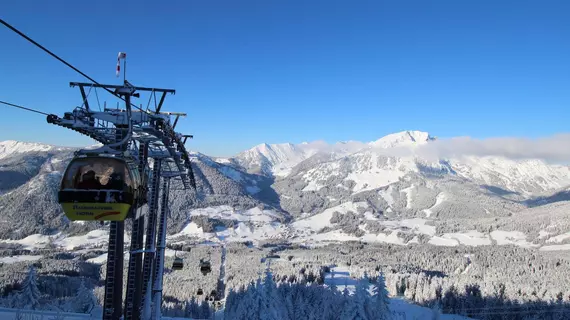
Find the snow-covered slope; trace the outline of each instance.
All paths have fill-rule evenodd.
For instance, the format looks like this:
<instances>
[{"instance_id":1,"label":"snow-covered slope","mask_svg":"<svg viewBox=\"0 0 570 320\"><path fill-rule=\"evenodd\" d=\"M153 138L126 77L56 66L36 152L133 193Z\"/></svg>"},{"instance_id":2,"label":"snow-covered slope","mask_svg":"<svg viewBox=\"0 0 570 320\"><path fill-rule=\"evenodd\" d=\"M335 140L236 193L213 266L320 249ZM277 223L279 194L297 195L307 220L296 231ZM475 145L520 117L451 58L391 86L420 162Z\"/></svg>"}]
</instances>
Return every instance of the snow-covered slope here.
<instances>
[{"instance_id":1,"label":"snow-covered slope","mask_svg":"<svg viewBox=\"0 0 570 320\"><path fill-rule=\"evenodd\" d=\"M551 192L557 189L570 185L570 168L567 166L547 164L543 161L537 159L527 160L513 160L502 157L494 157L488 156L484 157L465 156L448 160L451 167L457 175L479 183L479 184L502 188L507 195L509 192L518 193L527 196L544 192Z\"/></svg>"},{"instance_id":2,"label":"snow-covered slope","mask_svg":"<svg viewBox=\"0 0 570 320\"><path fill-rule=\"evenodd\" d=\"M355 239L403 244L421 242L441 245L505 243L505 238L526 246L538 237L526 228L485 229L485 223L512 220L529 206L544 206L550 202L569 200L570 170L565 166L548 164L540 160L514 160L496 156L477 157L472 155L463 155L447 159L422 158L421 148L437 141L429 133L418 131L405 131L388 135L370 143L351 141L330 144L320 141L297 144L261 144L232 158L214 158L198 153L192 154L198 188L197 193L172 191L172 214L169 221L169 233L183 235L198 235L214 239L251 239L258 240L297 237L298 241ZM0 143L6 151L0 158L0 207L4 223L0 229L3 236L20 238L49 230L86 232L96 225L82 224L69 224L62 215L55 198L60 175L72 154L65 148L9 141ZM208 216L213 227L192 218L198 216ZM570 231L558 230L550 236L558 236ZM204 232L203 226L213 230Z\"/></svg>"},{"instance_id":3,"label":"snow-covered slope","mask_svg":"<svg viewBox=\"0 0 570 320\"><path fill-rule=\"evenodd\" d=\"M436 138L429 135L429 133L420 131L404 131L387 135L375 141L368 143L374 147L387 148L402 147L406 147L425 144L427 142L436 140Z\"/></svg>"},{"instance_id":4,"label":"snow-covered slope","mask_svg":"<svg viewBox=\"0 0 570 320\"><path fill-rule=\"evenodd\" d=\"M286 175L289 169L310 156L317 152L317 150L297 146L290 143L276 144L269 144L263 143L241 153L235 157L236 162L248 170L252 172L265 174Z\"/></svg>"},{"instance_id":5,"label":"snow-covered slope","mask_svg":"<svg viewBox=\"0 0 570 320\"><path fill-rule=\"evenodd\" d=\"M357 151L367 146L361 142L353 141L345 141L330 145L322 141L316 141L311 143L305 142L298 144L285 143L281 144L260 144L237 155L233 161L245 168L250 172L281 177L287 176L296 165L318 154L325 154L337 158ZM220 163L228 162L228 159L219 159Z\"/></svg>"},{"instance_id":6,"label":"snow-covered slope","mask_svg":"<svg viewBox=\"0 0 570 320\"><path fill-rule=\"evenodd\" d=\"M44 144L36 143L22 142L10 140L0 142L0 159L2 159L13 156L17 154L26 153L37 152L60 151L64 151L74 149L72 148L60 147Z\"/></svg>"}]
</instances>

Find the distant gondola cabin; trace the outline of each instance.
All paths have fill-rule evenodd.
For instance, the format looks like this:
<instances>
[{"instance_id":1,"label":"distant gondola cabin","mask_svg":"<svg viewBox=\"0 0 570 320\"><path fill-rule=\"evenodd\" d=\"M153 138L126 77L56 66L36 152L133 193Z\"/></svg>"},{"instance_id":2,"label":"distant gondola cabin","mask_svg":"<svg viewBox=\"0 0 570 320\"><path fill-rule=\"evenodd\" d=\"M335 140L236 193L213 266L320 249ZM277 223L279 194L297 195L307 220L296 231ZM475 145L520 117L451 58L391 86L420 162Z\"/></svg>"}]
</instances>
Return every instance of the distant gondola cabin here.
<instances>
[{"instance_id":1,"label":"distant gondola cabin","mask_svg":"<svg viewBox=\"0 0 570 320\"><path fill-rule=\"evenodd\" d=\"M205 275L211 272L211 265L209 261L201 261L200 266L200 271Z\"/></svg>"},{"instance_id":2,"label":"distant gondola cabin","mask_svg":"<svg viewBox=\"0 0 570 320\"><path fill-rule=\"evenodd\" d=\"M145 204L144 184L135 163L118 157L95 156L75 157L67 167L62 179L61 186L58 196L58 201L61 205L68 219L75 221L124 221L133 210Z\"/></svg>"},{"instance_id":3,"label":"distant gondola cabin","mask_svg":"<svg viewBox=\"0 0 570 320\"><path fill-rule=\"evenodd\" d=\"M183 259L178 257L175 257L172 266L173 271L174 270L179 270L183 269Z\"/></svg>"}]
</instances>

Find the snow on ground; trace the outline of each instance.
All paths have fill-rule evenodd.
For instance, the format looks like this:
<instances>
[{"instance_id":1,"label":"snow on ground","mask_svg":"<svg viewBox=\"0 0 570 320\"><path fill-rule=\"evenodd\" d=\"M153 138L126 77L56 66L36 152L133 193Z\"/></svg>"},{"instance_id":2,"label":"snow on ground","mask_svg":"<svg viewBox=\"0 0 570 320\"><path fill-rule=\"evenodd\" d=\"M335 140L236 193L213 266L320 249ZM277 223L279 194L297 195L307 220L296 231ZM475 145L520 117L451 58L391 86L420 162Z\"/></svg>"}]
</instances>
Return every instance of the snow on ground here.
<instances>
[{"instance_id":1,"label":"snow on ground","mask_svg":"<svg viewBox=\"0 0 570 320\"><path fill-rule=\"evenodd\" d=\"M35 261L40 259L44 256L40 255L18 255L14 256L10 256L2 257L0 259L0 263L10 264L13 263L23 261Z\"/></svg>"},{"instance_id":2,"label":"snow on ground","mask_svg":"<svg viewBox=\"0 0 570 320\"><path fill-rule=\"evenodd\" d=\"M464 233L446 233L439 237L433 237L439 239L435 239L433 244L438 245L450 245L454 246L458 244L461 244L469 246L489 245L493 244L489 236L475 230L471 230Z\"/></svg>"},{"instance_id":3,"label":"snow on ground","mask_svg":"<svg viewBox=\"0 0 570 320\"><path fill-rule=\"evenodd\" d=\"M278 214L270 210L263 210L256 207L246 210L235 210L229 206L219 206L192 210L188 213L191 216L203 215L211 218L228 219L238 222L233 228L217 227L214 232L207 233L194 222L188 223L179 233L167 236L167 240L183 236L192 236L204 238L216 242L223 240L232 241L241 241L245 239L252 240L257 240L268 239L277 237L285 231L285 227L276 221Z\"/></svg>"},{"instance_id":4,"label":"snow on ground","mask_svg":"<svg viewBox=\"0 0 570 320\"><path fill-rule=\"evenodd\" d=\"M433 314L432 309L413 304L400 297L390 297L390 308L394 315L395 319L402 320L431 319ZM325 273L324 285L329 287L334 284L341 293L345 288L349 291L351 295L354 294L357 280L350 277L350 267L336 266L331 268L329 273ZM446 314L441 316L440 319L445 320L466 320L471 318L455 315ZM371 284L368 291L372 294L372 286Z\"/></svg>"},{"instance_id":5,"label":"snow on ground","mask_svg":"<svg viewBox=\"0 0 570 320\"><path fill-rule=\"evenodd\" d=\"M371 190L391 184L398 181L402 177L406 174L402 171L397 171L390 169L373 168L373 169L365 171L359 172L351 172L344 180L351 180L355 182L353 189L354 192L359 192Z\"/></svg>"},{"instance_id":6,"label":"snow on ground","mask_svg":"<svg viewBox=\"0 0 570 320\"><path fill-rule=\"evenodd\" d=\"M107 253L104 253L97 257L86 260L86 262L94 263L95 264L102 264L106 263L107 259ZM175 253L175 250L170 249L166 248L165 252L165 256L170 257L174 257ZM128 259L130 255L130 251L125 251L124 254L124 259Z\"/></svg>"},{"instance_id":7,"label":"snow on ground","mask_svg":"<svg viewBox=\"0 0 570 320\"><path fill-rule=\"evenodd\" d=\"M357 212L357 207L368 207L367 202L346 202L339 205L325 210L321 213L311 216L307 218L298 220L292 223L292 227L299 229L311 230L316 232L320 230L326 226L330 226L330 220L332 217L334 212L337 211L343 215L349 211Z\"/></svg>"},{"instance_id":8,"label":"snow on ground","mask_svg":"<svg viewBox=\"0 0 570 320\"><path fill-rule=\"evenodd\" d=\"M37 234L34 234L19 240L0 240L0 241L4 243L17 244L22 245L25 249L29 250L33 250L38 248L42 248L46 246L49 242L50 241L49 236Z\"/></svg>"},{"instance_id":9,"label":"snow on ground","mask_svg":"<svg viewBox=\"0 0 570 320\"><path fill-rule=\"evenodd\" d=\"M439 246L455 246L459 245L459 242L457 240L450 238L435 236L428 241L428 244Z\"/></svg>"},{"instance_id":10,"label":"snow on ground","mask_svg":"<svg viewBox=\"0 0 570 320\"><path fill-rule=\"evenodd\" d=\"M425 216L429 218L433 212L434 209L444 201L446 200L446 195L442 192L440 192L436 197L436 201L434 205L431 208L425 209L422 211L427 215Z\"/></svg>"},{"instance_id":11,"label":"snow on ground","mask_svg":"<svg viewBox=\"0 0 570 320\"><path fill-rule=\"evenodd\" d=\"M543 246L538 250L543 251L555 251L570 250L570 244L565 244L561 245L553 245Z\"/></svg>"},{"instance_id":12,"label":"snow on ground","mask_svg":"<svg viewBox=\"0 0 570 320\"><path fill-rule=\"evenodd\" d=\"M369 220L369 221L372 220L374 221L379 220L371 211L367 211L365 212L364 213L364 219Z\"/></svg>"},{"instance_id":13,"label":"snow on ground","mask_svg":"<svg viewBox=\"0 0 570 320\"><path fill-rule=\"evenodd\" d=\"M341 231L337 230L333 231L312 235L307 239L300 239L299 240L294 242L303 242L307 240L309 240L311 243L315 241L323 242L330 241L356 241L360 239L359 237L349 235Z\"/></svg>"},{"instance_id":14,"label":"snow on ground","mask_svg":"<svg viewBox=\"0 0 570 320\"><path fill-rule=\"evenodd\" d=\"M234 169L230 167L224 166L225 167L220 167L218 170L227 177L237 182L239 182L243 181L243 177L241 173Z\"/></svg>"},{"instance_id":15,"label":"snow on ground","mask_svg":"<svg viewBox=\"0 0 570 320\"><path fill-rule=\"evenodd\" d=\"M412 206L412 201L411 203L412 196L412 192L414 187L413 183L410 187L405 188L400 191L406 194L406 208L410 209Z\"/></svg>"},{"instance_id":16,"label":"snow on ground","mask_svg":"<svg viewBox=\"0 0 570 320\"><path fill-rule=\"evenodd\" d=\"M177 235L187 235L194 236L192 235L199 236L204 235L203 228L199 227L195 222L191 222L183 228ZM173 237L176 236L175 234Z\"/></svg>"},{"instance_id":17,"label":"snow on ground","mask_svg":"<svg viewBox=\"0 0 570 320\"><path fill-rule=\"evenodd\" d=\"M384 190L382 190L378 191L378 194L385 200L389 207L392 207L394 203L394 200L392 194L392 190L393 192L392 186L387 186L389 187Z\"/></svg>"},{"instance_id":18,"label":"snow on ground","mask_svg":"<svg viewBox=\"0 0 570 320\"><path fill-rule=\"evenodd\" d=\"M232 228L225 228L216 232L215 235L219 241L242 241L245 239L253 240L257 240L270 239L278 237L284 231L284 227L279 223L271 223L265 224L255 227L249 226L242 222L240 222L236 227Z\"/></svg>"},{"instance_id":19,"label":"snow on ground","mask_svg":"<svg viewBox=\"0 0 570 320\"><path fill-rule=\"evenodd\" d=\"M64 248L68 250L73 250L77 248L88 247L99 247L105 245L108 241L108 230L93 230L84 235L78 236L72 236L68 237L60 233L51 236L36 234L31 235L25 238L18 240L0 240L0 242L22 245L25 249L30 250L45 248L50 242L54 245ZM125 242L128 242L128 236L125 234Z\"/></svg>"},{"instance_id":20,"label":"snow on ground","mask_svg":"<svg viewBox=\"0 0 570 320\"><path fill-rule=\"evenodd\" d=\"M189 216L205 215L211 218L229 219L239 221L271 222L277 219L279 215L271 210L262 210L256 207L246 210L235 210L231 206L223 205L219 206L204 208L194 209L189 212Z\"/></svg>"},{"instance_id":21,"label":"snow on ground","mask_svg":"<svg viewBox=\"0 0 570 320\"><path fill-rule=\"evenodd\" d=\"M559 243L567 239L570 239L570 232L566 232L568 233L561 234L557 236L553 237L550 238L545 241L548 243Z\"/></svg>"},{"instance_id":22,"label":"snow on ground","mask_svg":"<svg viewBox=\"0 0 570 320\"><path fill-rule=\"evenodd\" d=\"M495 230L490 233L491 238L496 241L498 245L505 245L512 244L527 248L537 247L540 245L530 243L526 240L526 236L523 232L517 231L507 231Z\"/></svg>"},{"instance_id":23,"label":"snow on ground","mask_svg":"<svg viewBox=\"0 0 570 320\"><path fill-rule=\"evenodd\" d=\"M106 262L107 258L107 253L104 253L97 257L86 260L86 262L92 263L95 264L102 264Z\"/></svg>"},{"instance_id":24,"label":"snow on ground","mask_svg":"<svg viewBox=\"0 0 570 320\"><path fill-rule=\"evenodd\" d=\"M221 164L225 164L232 163L230 162L232 161L227 158L214 158L214 161Z\"/></svg>"},{"instance_id":25,"label":"snow on ground","mask_svg":"<svg viewBox=\"0 0 570 320\"><path fill-rule=\"evenodd\" d=\"M63 237L55 241L58 246L64 247L68 250L72 250L77 248L86 247L96 247L104 245L108 242L109 234L107 230L93 230L84 235L67 237Z\"/></svg>"},{"instance_id":26,"label":"snow on ground","mask_svg":"<svg viewBox=\"0 0 570 320\"><path fill-rule=\"evenodd\" d=\"M380 222L388 228L394 230L401 230L410 229L418 233L425 234L431 236L435 235L436 231L436 226L426 225L427 219L415 218L413 219L407 219L391 221L386 221Z\"/></svg>"},{"instance_id":27,"label":"snow on ground","mask_svg":"<svg viewBox=\"0 0 570 320\"><path fill-rule=\"evenodd\" d=\"M325 273L325 278L324 280L325 286L331 287L334 283L339 291L343 291L346 287L352 295L354 293L357 282L355 279L350 278L350 268L343 266L337 266L330 269L330 273Z\"/></svg>"},{"instance_id":28,"label":"snow on ground","mask_svg":"<svg viewBox=\"0 0 570 320\"><path fill-rule=\"evenodd\" d=\"M547 231L543 230L540 230L539 233L538 239L542 239L548 237L551 233Z\"/></svg>"},{"instance_id":29,"label":"snow on ground","mask_svg":"<svg viewBox=\"0 0 570 320\"><path fill-rule=\"evenodd\" d=\"M405 245L406 244L403 239L399 238L398 235L398 231L394 231L389 234L384 233L372 234L366 234L362 237L360 238L364 241L371 242L379 242L397 244L401 245Z\"/></svg>"}]
</instances>

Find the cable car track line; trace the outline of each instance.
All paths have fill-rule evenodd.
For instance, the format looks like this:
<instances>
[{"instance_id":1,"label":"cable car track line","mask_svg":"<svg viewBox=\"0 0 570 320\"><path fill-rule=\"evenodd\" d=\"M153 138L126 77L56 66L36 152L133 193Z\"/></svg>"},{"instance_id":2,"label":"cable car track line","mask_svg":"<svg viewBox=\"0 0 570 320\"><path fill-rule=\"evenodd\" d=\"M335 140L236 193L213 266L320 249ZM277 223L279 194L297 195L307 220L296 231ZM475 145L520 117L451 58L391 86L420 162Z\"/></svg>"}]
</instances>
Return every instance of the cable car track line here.
<instances>
[{"instance_id":1,"label":"cable car track line","mask_svg":"<svg viewBox=\"0 0 570 320\"><path fill-rule=\"evenodd\" d=\"M72 69L80 74L92 82L100 86L101 84L66 61L51 51L32 39L28 36L8 23L4 20L0 18L0 23L2 24L19 35L39 48ZM124 99L116 93L107 88L103 87L102 88L111 94L119 98L124 101ZM144 113L150 113L146 111L132 103L129 104Z\"/></svg>"},{"instance_id":2,"label":"cable car track line","mask_svg":"<svg viewBox=\"0 0 570 320\"><path fill-rule=\"evenodd\" d=\"M15 104L0 100L0 104L2 104L13 107L40 114L48 116L48 117L53 115L51 114L45 113L45 112ZM106 143L106 141L101 139L92 133L77 129L72 127L62 126L63 127L72 130L88 137L96 141L100 142L104 144Z\"/></svg>"},{"instance_id":3,"label":"cable car track line","mask_svg":"<svg viewBox=\"0 0 570 320\"><path fill-rule=\"evenodd\" d=\"M0 103L5 104L5 105L13 107L18 108L32 112L37 113L44 115L49 116L50 114L44 112L29 108L18 105L3 101L0 100Z\"/></svg>"}]
</instances>

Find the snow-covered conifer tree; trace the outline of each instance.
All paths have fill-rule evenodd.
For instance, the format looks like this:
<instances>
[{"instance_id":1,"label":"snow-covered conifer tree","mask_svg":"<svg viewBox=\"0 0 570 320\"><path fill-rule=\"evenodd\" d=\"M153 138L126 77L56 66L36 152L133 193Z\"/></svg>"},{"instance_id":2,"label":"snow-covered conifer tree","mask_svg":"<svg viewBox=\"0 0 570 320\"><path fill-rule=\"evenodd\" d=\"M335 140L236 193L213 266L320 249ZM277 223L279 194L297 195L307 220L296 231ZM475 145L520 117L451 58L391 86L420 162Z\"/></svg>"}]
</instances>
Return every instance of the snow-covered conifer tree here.
<instances>
[{"instance_id":1,"label":"snow-covered conifer tree","mask_svg":"<svg viewBox=\"0 0 570 320\"><path fill-rule=\"evenodd\" d=\"M40 305L39 299L41 294L38 288L37 279L35 269L32 265L31 267L30 265L28 273L22 284L22 288L18 294L19 304L25 309L38 309Z\"/></svg>"},{"instance_id":2,"label":"snow-covered conifer tree","mask_svg":"<svg viewBox=\"0 0 570 320\"><path fill-rule=\"evenodd\" d=\"M76 293L76 297L74 299L74 308L76 312L83 313L90 313L93 308L97 305L96 299L92 291L86 287L83 278L81 283Z\"/></svg>"},{"instance_id":3,"label":"snow-covered conifer tree","mask_svg":"<svg viewBox=\"0 0 570 320\"><path fill-rule=\"evenodd\" d=\"M268 266L265 271L265 275L262 286L260 292L261 296L262 307L260 311L260 320L285 320L287 315L283 302L277 290L277 287L273 279L273 275Z\"/></svg>"},{"instance_id":4,"label":"snow-covered conifer tree","mask_svg":"<svg viewBox=\"0 0 570 320\"><path fill-rule=\"evenodd\" d=\"M374 315L374 319L383 320L387 320L391 318L390 303L383 273L380 272L376 281L374 282L372 291L373 291L371 299L372 304L374 307L375 314Z\"/></svg>"}]
</instances>

